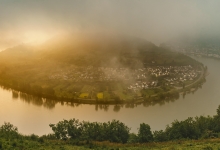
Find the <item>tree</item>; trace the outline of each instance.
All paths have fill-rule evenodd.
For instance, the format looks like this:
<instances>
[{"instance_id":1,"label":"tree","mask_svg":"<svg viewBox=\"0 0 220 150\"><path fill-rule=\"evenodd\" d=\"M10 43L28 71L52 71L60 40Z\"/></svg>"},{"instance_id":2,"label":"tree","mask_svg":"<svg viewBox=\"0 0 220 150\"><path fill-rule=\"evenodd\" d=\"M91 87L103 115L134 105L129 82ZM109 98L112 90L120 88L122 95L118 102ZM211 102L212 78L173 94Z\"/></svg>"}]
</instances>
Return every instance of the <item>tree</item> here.
<instances>
[{"instance_id":1,"label":"tree","mask_svg":"<svg viewBox=\"0 0 220 150\"><path fill-rule=\"evenodd\" d=\"M195 125L198 130L200 135L198 136L206 138L207 136L207 131L215 130L212 128L215 127L215 123L212 117L208 116L208 117L201 116L199 117L195 117Z\"/></svg>"},{"instance_id":2,"label":"tree","mask_svg":"<svg viewBox=\"0 0 220 150\"><path fill-rule=\"evenodd\" d=\"M214 124L214 131L216 132L220 132L220 125L219 127L220 123L220 106L219 104L217 111L217 115L215 115L213 119L215 120L213 120L214 122L213 126Z\"/></svg>"},{"instance_id":3,"label":"tree","mask_svg":"<svg viewBox=\"0 0 220 150\"><path fill-rule=\"evenodd\" d=\"M1 126L0 129L1 132L17 132L18 131L17 127L16 127L8 122L5 122L4 125Z\"/></svg>"},{"instance_id":4,"label":"tree","mask_svg":"<svg viewBox=\"0 0 220 150\"><path fill-rule=\"evenodd\" d=\"M220 117L220 105L219 105L216 111L217 111L217 116Z\"/></svg>"},{"instance_id":5,"label":"tree","mask_svg":"<svg viewBox=\"0 0 220 150\"><path fill-rule=\"evenodd\" d=\"M84 122L79 122L79 121L75 119L70 119L72 120L65 120L61 121L56 124L50 124L50 126L55 134L56 138L59 139L65 140L70 139L75 139L84 141L84 140L88 141L92 140L97 141L106 141L122 143L126 143L129 137L129 132L130 128L127 127L124 123L114 120L111 122L105 123L101 123L93 122L93 123L82 121Z\"/></svg>"},{"instance_id":6,"label":"tree","mask_svg":"<svg viewBox=\"0 0 220 150\"><path fill-rule=\"evenodd\" d=\"M170 124L172 125L171 127L167 126L166 131L167 135L169 136L169 140L180 139L188 139L186 138L193 139L198 139L199 135L199 131L197 127L196 128L196 123L194 119L190 117L189 118L183 121L180 121L176 120Z\"/></svg>"},{"instance_id":7,"label":"tree","mask_svg":"<svg viewBox=\"0 0 220 150\"><path fill-rule=\"evenodd\" d=\"M163 130L159 130L161 131L154 131L154 135L153 133L154 137L154 141L159 142L167 141L168 139L167 135L166 134Z\"/></svg>"},{"instance_id":8,"label":"tree","mask_svg":"<svg viewBox=\"0 0 220 150\"><path fill-rule=\"evenodd\" d=\"M78 138L80 137L82 133L82 129L83 123L80 123L78 119L70 119L67 124L67 131L69 138L74 139Z\"/></svg>"},{"instance_id":9,"label":"tree","mask_svg":"<svg viewBox=\"0 0 220 150\"><path fill-rule=\"evenodd\" d=\"M83 140L92 141L90 140L97 141L101 141L103 140L102 136L102 132L101 128L102 124L95 122L91 122L93 123L83 121L82 123L81 138Z\"/></svg>"},{"instance_id":10,"label":"tree","mask_svg":"<svg viewBox=\"0 0 220 150\"><path fill-rule=\"evenodd\" d=\"M8 139L18 138L19 136L18 130L17 127L16 127L10 123L9 122L5 122L0 128L0 137L2 137L2 136Z\"/></svg>"},{"instance_id":11,"label":"tree","mask_svg":"<svg viewBox=\"0 0 220 150\"><path fill-rule=\"evenodd\" d=\"M109 141L114 142L122 143L126 143L129 137L129 134L130 128L127 127L124 123L114 120L112 122L108 122L107 132L109 139Z\"/></svg>"},{"instance_id":12,"label":"tree","mask_svg":"<svg viewBox=\"0 0 220 150\"><path fill-rule=\"evenodd\" d=\"M153 141L153 137L150 126L147 124L143 123L139 125L141 126L140 127L138 133L138 138L140 143L149 142Z\"/></svg>"},{"instance_id":13,"label":"tree","mask_svg":"<svg viewBox=\"0 0 220 150\"><path fill-rule=\"evenodd\" d=\"M81 128L82 124L78 121L80 120L73 119L68 120L64 120L59 122L55 125L56 124L51 124L49 125L52 129L55 134L55 135L57 139L61 139L66 140L70 138L72 139L79 138L81 135Z\"/></svg>"},{"instance_id":14,"label":"tree","mask_svg":"<svg viewBox=\"0 0 220 150\"><path fill-rule=\"evenodd\" d=\"M129 134L128 144L129 143L137 143L138 141L138 136L134 133L133 133Z\"/></svg>"}]
</instances>

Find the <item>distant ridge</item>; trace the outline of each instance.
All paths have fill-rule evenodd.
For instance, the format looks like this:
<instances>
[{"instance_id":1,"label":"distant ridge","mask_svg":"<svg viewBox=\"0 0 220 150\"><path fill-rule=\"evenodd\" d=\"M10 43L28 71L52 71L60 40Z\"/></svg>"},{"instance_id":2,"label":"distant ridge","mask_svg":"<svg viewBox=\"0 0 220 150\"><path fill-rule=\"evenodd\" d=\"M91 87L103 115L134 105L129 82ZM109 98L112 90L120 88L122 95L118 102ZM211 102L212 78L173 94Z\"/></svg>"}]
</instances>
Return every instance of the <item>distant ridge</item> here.
<instances>
[{"instance_id":1,"label":"distant ridge","mask_svg":"<svg viewBox=\"0 0 220 150\"><path fill-rule=\"evenodd\" d=\"M72 64L80 66L86 66L90 65L97 66L120 66L129 67L133 68L145 65L186 65L196 63L193 59L189 57L179 53L171 51L167 48L159 47L152 43L143 39L128 37L110 35L94 34L80 34L78 35L70 34L68 35L55 37L42 44L38 46L31 46L23 44L0 52L0 58L5 61L11 60L16 61L30 60L40 59Z\"/></svg>"}]
</instances>

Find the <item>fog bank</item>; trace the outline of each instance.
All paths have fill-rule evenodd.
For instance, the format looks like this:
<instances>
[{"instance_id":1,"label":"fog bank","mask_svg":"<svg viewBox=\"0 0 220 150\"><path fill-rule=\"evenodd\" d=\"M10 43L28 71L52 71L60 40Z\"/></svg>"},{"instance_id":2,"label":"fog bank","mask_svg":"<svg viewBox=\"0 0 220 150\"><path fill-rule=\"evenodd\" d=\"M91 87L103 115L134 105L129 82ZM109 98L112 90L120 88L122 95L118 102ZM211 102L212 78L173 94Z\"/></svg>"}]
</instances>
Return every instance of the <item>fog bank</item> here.
<instances>
[{"instance_id":1,"label":"fog bank","mask_svg":"<svg viewBox=\"0 0 220 150\"><path fill-rule=\"evenodd\" d=\"M218 8L220 1L215 0L211 1L206 1L194 0L196 1L182 0L146 0L109 0L105 1L97 0L80 0L72 1L68 0L64 1L54 0L40 1L18 0L0 0L0 50L22 43L35 43L35 44L43 42L58 34L78 31L83 32L105 32L114 33L143 38L152 42L158 44L172 40L182 36L187 36L195 38L203 36L218 36L220 32L219 28L220 22L218 18L220 11Z\"/></svg>"}]
</instances>

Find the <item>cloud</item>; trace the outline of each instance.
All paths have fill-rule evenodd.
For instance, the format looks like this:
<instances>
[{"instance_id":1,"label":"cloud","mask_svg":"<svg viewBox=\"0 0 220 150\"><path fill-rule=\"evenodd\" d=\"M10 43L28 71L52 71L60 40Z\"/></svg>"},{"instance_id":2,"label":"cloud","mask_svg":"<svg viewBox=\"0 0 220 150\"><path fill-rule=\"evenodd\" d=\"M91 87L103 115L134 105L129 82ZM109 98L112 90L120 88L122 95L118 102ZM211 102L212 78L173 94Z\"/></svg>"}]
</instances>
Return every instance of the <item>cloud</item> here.
<instances>
[{"instance_id":1,"label":"cloud","mask_svg":"<svg viewBox=\"0 0 220 150\"><path fill-rule=\"evenodd\" d=\"M34 32L32 31L42 32L45 34L51 35L59 31L71 32L77 30L86 31L112 32L144 38L157 44L158 44L177 37L183 35L195 36L211 34L219 34L220 32L218 28L220 24L218 17L219 11L218 7L220 2L216 1L209 1L205 0L203 1L195 0L197 1L183 0L136 0L108 0L104 1L100 0L83 0L85 1L78 0L74 1L68 0L63 1L55 0L40 1L18 0L14 0L10 1L6 0L0 0L0 34L4 35L8 38L1 38L0 41L1 47L5 47L10 46L14 41L15 45L25 39L26 32Z\"/></svg>"}]
</instances>

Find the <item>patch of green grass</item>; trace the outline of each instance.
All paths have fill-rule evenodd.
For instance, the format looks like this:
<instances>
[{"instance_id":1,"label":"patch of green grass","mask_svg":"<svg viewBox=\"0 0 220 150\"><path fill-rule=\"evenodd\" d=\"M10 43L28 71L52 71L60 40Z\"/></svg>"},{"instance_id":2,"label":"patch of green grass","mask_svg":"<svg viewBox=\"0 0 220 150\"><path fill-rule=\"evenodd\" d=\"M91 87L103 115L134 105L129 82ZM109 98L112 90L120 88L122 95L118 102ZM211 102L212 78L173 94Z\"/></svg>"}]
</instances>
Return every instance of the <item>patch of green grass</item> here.
<instances>
[{"instance_id":1,"label":"patch of green grass","mask_svg":"<svg viewBox=\"0 0 220 150\"><path fill-rule=\"evenodd\" d=\"M79 98L88 98L89 94L90 93L81 93L79 96Z\"/></svg>"},{"instance_id":2,"label":"patch of green grass","mask_svg":"<svg viewBox=\"0 0 220 150\"><path fill-rule=\"evenodd\" d=\"M97 92L97 98L99 99L103 99L104 97L104 96L103 92L99 92L98 94Z\"/></svg>"}]
</instances>

